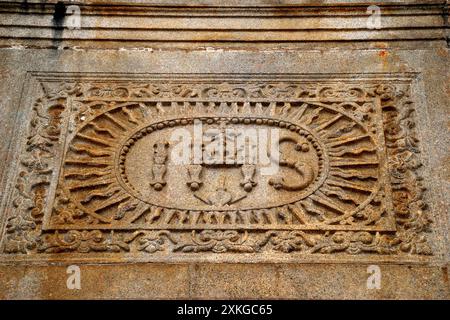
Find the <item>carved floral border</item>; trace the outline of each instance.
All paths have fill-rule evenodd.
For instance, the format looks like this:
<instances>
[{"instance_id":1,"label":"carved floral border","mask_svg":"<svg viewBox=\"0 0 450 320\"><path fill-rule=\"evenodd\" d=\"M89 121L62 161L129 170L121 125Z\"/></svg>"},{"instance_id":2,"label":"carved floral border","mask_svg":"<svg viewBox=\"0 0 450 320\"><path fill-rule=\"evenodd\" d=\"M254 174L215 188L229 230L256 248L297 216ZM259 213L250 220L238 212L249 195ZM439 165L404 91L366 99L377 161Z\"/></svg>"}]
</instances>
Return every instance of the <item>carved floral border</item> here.
<instances>
[{"instance_id":1,"label":"carved floral border","mask_svg":"<svg viewBox=\"0 0 450 320\"><path fill-rule=\"evenodd\" d=\"M212 252L216 253L231 252L255 253L265 251L286 253L295 251L307 254L358 254L362 253L416 255L433 255L428 242L431 222L423 196L425 190L419 173L421 165L420 154L414 116L415 111L409 93L410 85L385 81L364 84L302 85L277 82L248 90L224 83L209 86L181 86L174 84L155 86L151 84L122 86L111 83L98 85L91 82L61 82L56 89L41 82L44 94L34 102L32 109L33 114L29 126L25 149L21 156L12 202L7 208L7 221L0 251L7 254L29 254L71 252L139 252L153 254L160 252ZM56 165L55 154L61 143L61 121L68 114L67 98L73 96L122 97L180 97L187 98L205 94L209 97L235 98L250 97L269 98L318 97L356 99L363 97L378 97L382 110L385 140L388 156L388 167L391 183L397 229L396 233L384 233L360 231L258 231L223 230L184 231L151 231L147 230L129 231L74 230L63 232L42 230L43 210L50 184L50 178Z\"/></svg>"}]
</instances>

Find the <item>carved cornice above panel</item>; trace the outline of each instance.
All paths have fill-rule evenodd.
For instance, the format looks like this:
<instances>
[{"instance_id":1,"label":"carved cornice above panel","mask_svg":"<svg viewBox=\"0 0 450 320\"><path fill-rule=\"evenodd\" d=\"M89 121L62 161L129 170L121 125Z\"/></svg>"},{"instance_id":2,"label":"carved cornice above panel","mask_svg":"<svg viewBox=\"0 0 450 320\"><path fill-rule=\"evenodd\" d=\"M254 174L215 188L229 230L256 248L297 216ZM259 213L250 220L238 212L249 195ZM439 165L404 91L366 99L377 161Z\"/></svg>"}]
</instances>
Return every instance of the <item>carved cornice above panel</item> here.
<instances>
[{"instance_id":1,"label":"carved cornice above panel","mask_svg":"<svg viewBox=\"0 0 450 320\"><path fill-rule=\"evenodd\" d=\"M49 1L44 3L32 2L1 1L0 14L0 46L20 45L34 47L126 48L184 48L227 47L244 49L313 48L323 45L349 45L360 47L371 47L421 44L446 46L448 8L444 1L393 1L380 4L369 1L319 1L315 2L287 1L276 6L253 2L244 3L231 1L223 2L209 1L195 6L179 1L171 5L156 1L95 1L63 2ZM370 4L380 5L380 24L375 26L368 22L371 13L367 11ZM78 6L81 20L79 27L71 25L73 10L68 13L67 8L74 5Z\"/></svg>"}]
</instances>

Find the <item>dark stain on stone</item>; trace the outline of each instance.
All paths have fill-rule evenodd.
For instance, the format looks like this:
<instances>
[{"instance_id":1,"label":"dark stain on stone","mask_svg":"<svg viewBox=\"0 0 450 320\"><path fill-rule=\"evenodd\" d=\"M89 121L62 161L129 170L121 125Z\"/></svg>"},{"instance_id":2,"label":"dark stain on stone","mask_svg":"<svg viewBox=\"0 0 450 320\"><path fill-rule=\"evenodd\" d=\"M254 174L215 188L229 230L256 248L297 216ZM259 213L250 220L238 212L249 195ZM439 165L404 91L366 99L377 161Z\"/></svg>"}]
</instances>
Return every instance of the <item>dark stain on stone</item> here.
<instances>
[{"instance_id":1,"label":"dark stain on stone","mask_svg":"<svg viewBox=\"0 0 450 320\"><path fill-rule=\"evenodd\" d=\"M60 1L55 4L55 8L53 16L53 20L54 28L63 28L63 24L65 19L66 8L64 3Z\"/></svg>"},{"instance_id":2,"label":"dark stain on stone","mask_svg":"<svg viewBox=\"0 0 450 320\"><path fill-rule=\"evenodd\" d=\"M66 14L66 8L65 4L61 1L60 1L55 4L55 5L52 22L53 24L53 38L52 40L54 44L54 47L58 47L62 37L63 33L65 16Z\"/></svg>"},{"instance_id":3,"label":"dark stain on stone","mask_svg":"<svg viewBox=\"0 0 450 320\"><path fill-rule=\"evenodd\" d=\"M21 10L26 11L30 10L29 9L29 5L27 0L23 0L20 5Z\"/></svg>"}]
</instances>

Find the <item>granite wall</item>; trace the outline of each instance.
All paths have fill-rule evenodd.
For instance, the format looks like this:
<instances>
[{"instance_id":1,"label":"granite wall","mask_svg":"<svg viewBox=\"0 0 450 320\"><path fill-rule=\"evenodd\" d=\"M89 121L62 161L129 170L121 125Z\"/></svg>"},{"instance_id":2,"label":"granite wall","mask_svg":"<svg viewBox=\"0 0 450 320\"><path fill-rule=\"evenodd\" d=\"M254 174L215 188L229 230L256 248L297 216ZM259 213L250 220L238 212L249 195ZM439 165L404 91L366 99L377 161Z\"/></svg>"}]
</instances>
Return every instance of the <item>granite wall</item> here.
<instances>
[{"instance_id":1,"label":"granite wall","mask_svg":"<svg viewBox=\"0 0 450 320\"><path fill-rule=\"evenodd\" d=\"M449 223L449 151L449 92L448 3L436 0L364 1L343 0L277 1L144 1L8 1L0 0L0 136L0 295L1 299L172 298L448 299ZM279 172L265 177L260 163L241 162L233 153L230 161L173 163L174 132L191 132L194 123L215 131L250 129L280 133ZM69 285L79 270L80 290Z\"/></svg>"}]
</instances>

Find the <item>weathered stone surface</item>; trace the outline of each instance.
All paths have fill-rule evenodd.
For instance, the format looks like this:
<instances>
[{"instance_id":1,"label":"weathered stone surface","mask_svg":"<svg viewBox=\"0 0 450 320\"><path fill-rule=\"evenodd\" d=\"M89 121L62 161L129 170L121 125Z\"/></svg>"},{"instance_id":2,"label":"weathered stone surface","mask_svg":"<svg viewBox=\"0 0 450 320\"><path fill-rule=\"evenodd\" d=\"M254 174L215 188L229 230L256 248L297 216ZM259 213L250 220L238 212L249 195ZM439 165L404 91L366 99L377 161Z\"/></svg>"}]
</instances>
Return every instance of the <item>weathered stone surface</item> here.
<instances>
[{"instance_id":1,"label":"weathered stone surface","mask_svg":"<svg viewBox=\"0 0 450 320\"><path fill-rule=\"evenodd\" d=\"M212 299L277 299L281 297L291 299L442 299L448 297L448 285L447 270L439 267L421 266L409 266L394 264L380 266L383 275L381 289L377 290L367 290L367 264L348 264L342 263L332 264L176 264L146 263L125 265L121 264L107 265L86 264L82 266L82 290L68 290L66 284L67 279L66 266L44 265L27 266L16 265L11 272L11 266L1 266L0 271L2 278L0 285L1 299L105 299L113 297L127 299L201 299L206 297Z\"/></svg>"},{"instance_id":2,"label":"weathered stone surface","mask_svg":"<svg viewBox=\"0 0 450 320\"><path fill-rule=\"evenodd\" d=\"M198 7L180 6L169 9L150 2L143 7L123 3L111 10L85 3L81 8L84 21L80 30L55 29L54 6L29 4L27 9L6 1L2 13L1 66L2 128L1 161L1 274L0 297L5 298L365 298L448 298L448 138L448 52L445 26L445 7L437 1L417 6L402 3L381 8L386 16L382 30L361 30L368 4L336 2L305 6L286 2L285 6L253 5L244 9L232 2L212 10L211 3ZM264 164L244 162L236 149L214 160L189 158L185 164L174 162L175 134L186 132L195 138L198 126L220 138L219 145L228 150L239 138L229 132L278 133L280 170L272 175L264 175ZM80 265L83 277L82 291L66 289L66 265ZM368 265L378 265L382 273L381 289L366 288ZM141 12L135 21L129 20L125 12ZM27 10L28 14L18 25L13 21ZM183 150L195 151L194 139ZM140 31L125 31L141 25Z\"/></svg>"}]
</instances>

